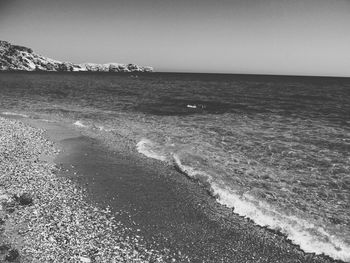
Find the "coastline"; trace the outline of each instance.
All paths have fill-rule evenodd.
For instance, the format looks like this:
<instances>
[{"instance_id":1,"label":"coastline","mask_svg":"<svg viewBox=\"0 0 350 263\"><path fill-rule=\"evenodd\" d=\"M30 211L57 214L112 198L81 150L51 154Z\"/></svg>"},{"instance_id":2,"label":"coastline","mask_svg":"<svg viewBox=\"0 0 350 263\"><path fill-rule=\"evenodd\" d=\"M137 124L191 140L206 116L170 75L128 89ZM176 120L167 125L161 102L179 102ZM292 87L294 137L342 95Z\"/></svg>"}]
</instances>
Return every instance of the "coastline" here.
<instances>
[{"instance_id":1,"label":"coastline","mask_svg":"<svg viewBox=\"0 0 350 263\"><path fill-rule=\"evenodd\" d=\"M148 248L157 253L159 262L302 262L342 262L333 260L325 256L304 253L296 246L292 244L281 234L256 226L253 222L233 214L232 210L220 205L201 187L174 169L170 169L159 162L154 160L143 158L136 159L131 156L125 156L104 148L98 141L81 135L72 129L56 124L45 123L25 118L24 122L36 128L44 128L46 132L39 130L40 138L44 136L61 148L63 152L55 158L55 163L62 168L58 175L50 174L60 183L61 179L70 187L75 195L77 191L82 198L78 200L78 211L80 206L93 207L93 212L98 206L111 207L108 216L115 216L122 226L129 230L128 235L144 236L146 246L139 250L146 252ZM120 236L114 234L125 232L114 228L113 238L120 240ZM123 244L134 253L134 248L130 245ZM19 242L10 237L11 243L20 244ZM34 129L23 124L22 129ZM1 119L2 123L10 120ZM143 260L140 255L136 260ZM104 262L103 256L99 262ZM52 163L49 170L54 168ZM53 150L53 144L49 145ZM103 216L106 211L102 210ZM43 161L38 162L43 165Z\"/></svg>"}]
</instances>

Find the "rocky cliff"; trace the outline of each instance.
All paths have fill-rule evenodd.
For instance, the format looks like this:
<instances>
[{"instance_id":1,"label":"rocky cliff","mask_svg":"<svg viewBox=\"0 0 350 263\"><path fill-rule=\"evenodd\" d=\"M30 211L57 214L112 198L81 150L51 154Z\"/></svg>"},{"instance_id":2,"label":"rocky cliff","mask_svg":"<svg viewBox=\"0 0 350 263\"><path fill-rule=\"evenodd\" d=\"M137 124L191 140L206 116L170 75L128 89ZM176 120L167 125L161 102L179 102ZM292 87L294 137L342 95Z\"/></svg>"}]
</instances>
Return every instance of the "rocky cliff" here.
<instances>
[{"instance_id":1,"label":"rocky cliff","mask_svg":"<svg viewBox=\"0 0 350 263\"><path fill-rule=\"evenodd\" d=\"M61 71L59 72L69 71L73 72L80 71L103 72L153 72L153 67L143 67L133 64L121 64L117 63L97 64L92 63L76 64L68 62L63 62L44 57L38 54L34 53L32 49L16 45L13 45L6 41L0 41L0 71Z\"/></svg>"}]
</instances>

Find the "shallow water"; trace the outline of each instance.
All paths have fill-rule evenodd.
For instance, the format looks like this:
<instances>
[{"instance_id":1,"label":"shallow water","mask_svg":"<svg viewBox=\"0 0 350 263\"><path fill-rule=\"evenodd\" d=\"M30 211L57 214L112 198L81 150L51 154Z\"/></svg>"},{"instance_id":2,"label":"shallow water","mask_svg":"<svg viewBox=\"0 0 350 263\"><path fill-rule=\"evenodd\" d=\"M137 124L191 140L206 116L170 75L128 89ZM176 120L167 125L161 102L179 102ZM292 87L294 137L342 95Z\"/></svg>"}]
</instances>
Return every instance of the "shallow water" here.
<instances>
[{"instance_id":1,"label":"shallow water","mask_svg":"<svg viewBox=\"0 0 350 263\"><path fill-rule=\"evenodd\" d=\"M100 138L113 147L123 147L170 164L198 181L216 197L218 202L233 208L234 212L252 219L257 224L281 231L306 252L323 253L337 259L350 260L350 80L337 78L313 78L219 75L183 74L161 74L141 75L137 78L104 74L2 74L0 76L0 107L5 114L17 113L43 119L65 121Z\"/></svg>"}]
</instances>

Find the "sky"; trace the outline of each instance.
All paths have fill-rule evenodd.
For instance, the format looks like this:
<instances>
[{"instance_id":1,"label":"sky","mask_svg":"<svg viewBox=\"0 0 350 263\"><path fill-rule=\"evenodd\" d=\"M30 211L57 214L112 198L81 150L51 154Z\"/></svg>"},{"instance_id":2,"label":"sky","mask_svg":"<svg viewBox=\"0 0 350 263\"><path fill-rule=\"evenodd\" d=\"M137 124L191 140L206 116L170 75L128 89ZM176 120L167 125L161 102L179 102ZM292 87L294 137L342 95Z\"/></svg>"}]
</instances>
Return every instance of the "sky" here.
<instances>
[{"instance_id":1,"label":"sky","mask_svg":"<svg viewBox=\"0 0 350 263\"><path fill-rule=\"evenodd\" d=\"M29 47L39 54L62 61L105 63L109 62L130 63L153 66L156 71L177 72L197 72L265 74L304 75L350 76L350 0L61 0L57 1L39 0L0 0L0 39Z\"/></svg>"}]
</instances>

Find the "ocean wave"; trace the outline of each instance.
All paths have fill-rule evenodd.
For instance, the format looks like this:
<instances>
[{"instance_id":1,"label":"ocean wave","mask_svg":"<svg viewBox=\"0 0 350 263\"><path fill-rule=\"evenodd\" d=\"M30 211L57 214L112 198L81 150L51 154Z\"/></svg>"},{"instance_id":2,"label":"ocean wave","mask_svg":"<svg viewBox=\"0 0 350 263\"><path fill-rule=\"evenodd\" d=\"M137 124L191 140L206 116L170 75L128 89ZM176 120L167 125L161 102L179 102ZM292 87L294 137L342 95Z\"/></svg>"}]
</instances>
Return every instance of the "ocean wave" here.
<instances>
[{"instance_id":1,"label":"ocean wave","mask_svg":"<svg viewBox=\"0 0 350 263\"><path fill-rule=\"evenodd\" d=\"M159 152L159 148L157 152L157 145L150 140L146 139L143 139L139 141L136 146L139 153L140 153L150 158L156 159L162 161L167 161L167 157Z\"/></svg>"},{"instance_id":2,"label":"ocean wave","mask_svg":"<svg viewBox=\"0 0 350 263\"><path fill-rule=\"evenodd\" d=\"M213 179L210 173L199 170L192 166L183 164L183 162L181 162L181 158L179 154L173 154L173 159L174 165L178 170L186 175L191 178L197 180L203 184L205 184L210 183Z\"/></svg>"},{"instance_id":3,"label":"ocean wave","mask_svg":"<svg viewBox=\"0 0 350 263\"><path fill-rule=\"evenodd\" d=\"M17 116L25 118L28 118L29 116L24 114L12 112L10 112L6 111L8 112L3 112L0 114L4 115L13 116Z\"/></svg>"},{"instance_id":4,"label":"ocean wave","mask_svg":"<svg viewBox=\"0 0 350 263\"><path fill-rule=\"evenodd\" d=\"M80 120L73 122L73 125L83 128L87 128L97 130L103 132L110 132L114 130L112 128L108 128L102 125L91 122L84 122Z\"/></svg>"},{"instance_id":5,"label":"ocean wave","mask_svg":"<svg viewBox=\"0 0 350 263\"><path fill-rule=\"evenodd\" d=\"M254 197L247 195L240 196L233 191L217 184L213 183L211 186L213 193L216 197L218 202L221 204L234 209L234 213L253 220L257 225L278 231L286 235L288 239L295 244L299 245L302 250L309 253L324 254L336 259L350 262L350 248L346 243L329 233L324 229L311 223L306 220L292 216L288 216L278 212L265 202L255 200Z\"/></svg>"},{"instance_id":6,"label":"ocean wave","mask_svg":"<svg viewBox=\"0 0 350 263\"><path fill-rule=\"evenodd\" d=\"M158 144L148 139L143 139L137 143L137 150L141 153L148 157L174 164L176 169L190 178L197 180L206 186L208 191L215 197L217 202L223 205L233 209L234 213L254 221L257 225L278 231L284 234L293 243L299 245L302 250L308 253L323 254L327 255L335 259L342 260L346 262L350 262L350 246L336 236L329 233L323 228L308 221L308 220L294 216L290 216L278 211L266 202L257 199L247 193L241 194L225 185L225 181L220 181L220 176L215 174L210 168L205 166L205 163L202 158L194 154L181 152L167 152L167 147ZM168 158L170 154L172 159Z\"/></svg>"}]
</instances>

